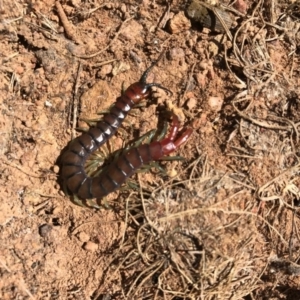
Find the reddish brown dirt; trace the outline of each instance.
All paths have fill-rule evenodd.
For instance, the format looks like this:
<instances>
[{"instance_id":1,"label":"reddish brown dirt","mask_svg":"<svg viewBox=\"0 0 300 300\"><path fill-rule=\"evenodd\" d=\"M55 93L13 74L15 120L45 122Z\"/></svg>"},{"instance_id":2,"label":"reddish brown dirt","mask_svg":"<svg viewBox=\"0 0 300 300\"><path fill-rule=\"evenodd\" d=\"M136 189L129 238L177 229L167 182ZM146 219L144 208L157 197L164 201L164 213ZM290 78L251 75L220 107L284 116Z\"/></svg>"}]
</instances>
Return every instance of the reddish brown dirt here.
<instances>
[{"instance_id":1,"label":"reddish brown dirt","mask_svg":"<svg viewBox=\"0 0 300 300\"><path fill-rule=\"evenodd\" d=\"M184 15L185 1L173 1L168 15L165 1L127 1L120 5L111 0L102 6L93 1L75 1L61 2L69 24L62 24L55 1L5 1L0 1L0 106L1 110L0 133L0 299L110 299L129 299L163 299L175 299L170 290L177 290L179 299L212 299L300 299L298 212L294 205L300 198L298 135L299 111L299 34L295 18L286 19L276 27L269 26L262 28L259 17L244 27L236 38L246 65L239 65L230 41L220 42L218 35L191 23ZM179 175L175 180L184 191L183 195L171 196L173 181L164 189L170 177L149 171L132 179L132 183L154 193L154 202L148 201L142 210L155 225L155 234L164 237L164 243L155 249L162 256L169 253L171 263L159 274L147 269L155 259L151 256L138 257L138 251L129 252L137 247L135 237L142 222L126 214L126 200L134 196L137 211L141 198L138 190L125 189L109 196L106 201L112 208L97 210L77 206L62 192L59 175L59 157L72 138L80 134L75 128L88 128L84 119L99 118L98 112L108 109L126 86L138 80L143 72L159 55L164 48L167 53L149 75L148 81L159 83L173 92L172 97L157 89L144 107L136 109L110 144L107 151L119 149L127 142L161 126L166 108L177 113L182 123L194 127L193 137L176 154L183 156L185 161L162 162L168 174ZM274 10L268 10L269 2L263 8L254 1L237 1L235 8L244 13L249 9L248 19L257 6L268 23L275 22L287 8L287 4L276 0ZM202 259L198 266L195 257L176 250L182 245L175 237L178 229L197 237L197 247L190 241L185 240ZM137 276L145 270L151 280L137 280ZM183 288L176 272L187 269L180 274L188 284ZM125 269L123 263L133 252L135 256ZM235 14L236 26L242 25L241 16ZM252 43L259 33L264 43ZM230 70L225 64L225 44ZM161 286L154 280L154 276L161 276ZM179 219L167 218L185 212ZM187 266L197 268L194 274Z\"/></svg>"}]
</instances>

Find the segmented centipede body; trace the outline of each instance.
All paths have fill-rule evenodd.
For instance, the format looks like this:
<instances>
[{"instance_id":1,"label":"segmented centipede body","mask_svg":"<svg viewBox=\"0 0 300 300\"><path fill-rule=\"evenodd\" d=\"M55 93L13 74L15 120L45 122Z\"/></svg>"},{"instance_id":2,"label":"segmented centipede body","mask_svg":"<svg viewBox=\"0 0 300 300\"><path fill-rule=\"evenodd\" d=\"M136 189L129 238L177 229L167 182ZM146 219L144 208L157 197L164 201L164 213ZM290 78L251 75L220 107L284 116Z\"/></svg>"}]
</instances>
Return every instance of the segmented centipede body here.
<instances>
[{"instance_id":1,"label":"segmented centipede body","mask_svg":"<svg viewBox=\"0 0 300 300\"><path fill-rule=\"evenodd\" d=\"M166 138L159 142L154 142L131 149L122 155L102 173L97 177L89 177L84 170L84 166L88 156L112 137L120 126L130 110L138 103L149 96L151 91L151 87L155 86L170 92L170 91L157 83L145 83L149 72L161 57L161 55L144 73L139 81L132 84L126 90L116 101L114 105L101 121L97 122L96 126L91 128L73 141L62 157L62 168L61 173L64 185L68 191L82 199L101 198L114 191L120 187L137 169L151 161L160 159L165 155L172 152L183 143L184 143L191 134L192 130L188 129L176 140L179 124L177 115L173 115L173 124L169 134Z\"/></svg>"}]
</instances>

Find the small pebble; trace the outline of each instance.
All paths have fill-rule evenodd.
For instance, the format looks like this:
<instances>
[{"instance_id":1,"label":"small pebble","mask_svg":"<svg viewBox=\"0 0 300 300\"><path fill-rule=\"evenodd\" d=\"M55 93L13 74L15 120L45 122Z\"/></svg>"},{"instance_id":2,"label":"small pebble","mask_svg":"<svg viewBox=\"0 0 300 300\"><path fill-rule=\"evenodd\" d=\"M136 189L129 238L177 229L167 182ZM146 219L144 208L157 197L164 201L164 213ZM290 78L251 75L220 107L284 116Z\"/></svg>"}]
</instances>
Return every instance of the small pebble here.
<instances>
[{"instance_id":1,"label":"small pebble","mask_svg":"<svg viewBox=\"0 0 300 300\"><path fill-rule=\"evenodd\" d=\"M109 74L112 72L113 66L111 64L107 64L103 66L102 66L101 70L97 72L97 76L102 79L103 79Z\"/></svg>"},{"instance_id":2,"label":"small pebble","mask_svg":"<svg viewBox=\"0 0 300 300\"><path fill-rule=\"evenodd\" d=\"M50 101L46 100L45 102L45 106L48 107L52 107L52 103Z\"/></svg>"},{"instance_id":3,"label":"small pebble","mask_svg":"<svg viewBox=\"0 0 300 300\"><path fill-rule=\"evenodd\" d=\"M51 232L52 228L52 226L48 224L44 224L40 226L39 229L39 233L41 237L46 237Z\"/></svg>"},{"instance_id":4,"label":"small pebble","mask_svg":"<svg viewBox=\"0 0 300 300\"><path fill-rule=\"evenodd\" d=\"M79 232L77 236L80 241L84 243L88 242L90 238L90 236L84 232Z\"/></svg>"},{"instance_id":5,"label":"small pebble","mask_svg":"<svg viewBox=\"0 0 300 300\"><path fill-rule=\"evenodd\" d=\"M194 98L190 98L187 102L186 104L189 110L190 111L196 107L197 103L197 99L193 97Z\"/></svg>"},{"instance_id":6,"label":"small pebble","mask_svg":"<svg viewBox=\"0 0 300 300\"><path fill-rule=\"evenodd\" d=\"M167 172L167 175L172 178L173 177L177 176L178 174L178 173L175 168L173 168Z\"/></svg>"},{"instance_id":7,"label":"small pebble","mask_svg":"<svg viewBox=\"0 0 300 300\"><path fill-rule=\"evenodd\" d=\"M233 5L235 9L244 14L246 14L248 9L248 5L247 1L241 0L236 0Z\"/></svg>"},{"instance_id":8,"label":"small pebble","mask_svg":"<svg viewBox=\"0 0 300 300\"><path fill-rule=\"evenodd\" d=\"M125 4L123 4L125 3L121 4L120 10L122 11L120 12L126 13L127 9Z\"/></svg>"},{"instance_id":9,"label":"small pebble","mask_svg":"<svg viewBox=\"0 0 300 300\"><path fill-rule=\"evenodd\" d=\"M188 30L191 26L191 22L185 17L184 12L181 12L177 14L169 21L168 26L169 31L173 34L174 34Z\"/></svg>"},{"instance_id":10,"label":"small pebble","mask_svg":"<svg viewBox=\"0 0 300 300\"><path fill-rule=\"evenodd\" d=\"M54 208L52 212L53 215L58 215L61 211L62 210L61 206L58 206Z\"/></svg>"},{"instance_id":11,"label":"small pebble","mask_svg":"<svg viewBox=\"0 0 300 300\"><path fill-rule=\"evenodd\" d=\"M169 52L169 56L171 60L175 60L184 58L185 57L185 53L183 49L178 47L176 48L172 48Z\"/></svg>"},{"instance_id":12,"label":"small pebble","mask_svg":"<svg viewBox=\"0 0 300 300\"><path fill-rule=\"evenodd\" d=\"M65 111L66 105L66 101L63 99L59 97L52 97L51 99L51 103L53 103L53 106L58 110L62 112Z\"/></svg>"},{"instance_id":13,"label":"small pebble","mask_svg":"<svg viewBox=\"0 0 300 300\"><path fill-rule=\"evenodd\" d=\"M196 76L196 80L198 84L201 88L204 88L206 84L206 74L201 73L197 73Z\"/></svg>"},{"instance_id":14,"label":"small pebble","mask_svg":"<svg viewBox=\"0 0 300 300\"><path fill-rule=\"evenodd\" d=\"M212 96L208 98L208 103L212 110L217 112L221 110L223 103L223 99L219 96Z\"/></svg>"},{"instance_id":15,"label":"small pebble","mask_svg":"<svg viewBox=\"0 0 300 300\"><path fill-rule=\"evenodd\" d=\"M23 74L24 72L24 68L22 66L18 66L15 68L15 72L18 74Z\"/></svg>"},{"instance_id":16,"label":"small pebble","mask_svg":"<svg viewBox=\"0 0 300 300\"><path fill-rule=\"evenodd\" d=\"M59 166L58 165L54 165L53 169L54 173L58 174L59 172Z\"/></svg>"},{"instance_id":17,"label":"small pebble","mask_svg":"<svg viewBox=\"0 0 300 300\"><path fill-rule=\"evenodd\" d=\"M85 243L84 242L83 249L87 251L94 252L98 250L98 244L97 244L93 242L89 241Z\"/></svg>"},{"instance_id":18,"label":"small pebble","mask_svg":"<svg viewBox=\"0 0 300 300\"><path fill-rule=\"evenodd\" d=\"M199 64L199 68L202 70L207 70L208 68L208 61L206 60L202 60Z\"/></svg>"}]
</instances>

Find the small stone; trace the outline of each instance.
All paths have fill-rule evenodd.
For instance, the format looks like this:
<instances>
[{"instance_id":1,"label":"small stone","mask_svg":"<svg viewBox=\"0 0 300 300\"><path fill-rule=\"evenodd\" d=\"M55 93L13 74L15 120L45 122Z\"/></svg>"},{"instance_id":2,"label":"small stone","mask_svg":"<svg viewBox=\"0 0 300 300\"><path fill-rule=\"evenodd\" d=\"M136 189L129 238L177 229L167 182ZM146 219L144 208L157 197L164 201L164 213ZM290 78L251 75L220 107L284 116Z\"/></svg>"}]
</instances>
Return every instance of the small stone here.
<instances>
[{"instance_id":1,"label":"small stone","mask_svg":"<svg viewBox=\"0 0 300 300\"><path fill-rule=\"evenodd\" d=\"M119 73L126 72L128 70L130 70L130 65L126 63L121 61L117 61L117 63L116 61L112 70L112 75L115 76L119 74Z\"/></svg>"},{"instance_id":2,"label":"small stone","mask_svg":"<svg viewBox=\"0 0 300 300\"><path fill-rule=\"evenodd\" d=\"M199 68L202 70L207 70L208 68L208 61L206 60L202 60L199 64Z\"/></svg>"},{"instance_id":3,"label":"small stone","mask_svg":"<svg viewBox=\"0 0 300 300\"><path fill-rule=\"evenodd\" d=\"M204 88L206 84L206 74L201 73L197 73L196 76L196 80L198 84L201 88Z\"/></svg>"},{"instance_id":4,"label":"small stone","mask_svg":"<svg viewBox=\"0 0 300 300\"><path fill-rule=\"evenodd\" d=\"M39 229L39 233L41 237L45 237L49 235L52 229L52 226L48 224L44 224L40 226Z\"/></svg>"},{"instance_id":5,"label":"small stone","mask_svg":"<svg viewBox=\"0 0 300 300\"><path fill-rule=\"evenodd\" d=\"M123 4L125 3L121 4L120 10L122 11L120 12L126 13L127 9L125 4Z\"/></svg>"},{"instance_id":6,"label":"small stone","mask_svg":"<svg viewBox=\"0 0 300 300\"><path fill-rule=\"evenodd\" d=\"M53 170L54 173L58 174L60 169L58 165L54 165Z\"/></svg>"},{"instance_id":7,"label":"small stone","mask_svg":"<svg viewBox=\"0 0 300 300\"><path fill-rule=\"evenodd\" d=\"M210 96L208 99L208 103L212 110L217 112L221 110L223 103L223 99L219 96Z\"/></svg>"},{"instance_id":8,"label":"small stone","mask_svg":"<svg viewBox=\"0 0 300 300\"><path fill-rule=\"evenodd\" d=\"M52 212L53 215L58 215L61 211L62 210L61 206L58 206L54 208Z\"/></svg>"},{"instance_id":9,"label":"small stone","mask_svg":"<svg viewBox=\"0 0 300 300\"><path fill-rule=\"evenodd\" d=\"M93 242L89 241L85 243L84 242L83 249L87 251L94 252L98 250L98 244L97 244Z\"/></svg>"},{"instance_id":10,"label":"small stone","mask_svg":"<svg viewBox=\"0 0 300 300\"><path fill-rule=\"evenodd\" d=\"M53 103L54 108L61 112L65 111L66 107L66 101L63 99L59 97L52 97L51 100L52 105Z\"/></svg>"},{"instance_id":11,"label":"small stone","mask_svg":"<svg viewBox=\"0 0 300 300\"><path fill-rule=\"evenodd\" d=\"M214 32L225 32L223 24L229 29L232 24L232 20L230 14L220 7L213 7L215 6L209 4L204 6L199 0L193 0L189 6L186 11L188 17L193 21L199 23L204 27L209 29ZM219 19L215 14L215 12L222 18L222 23ZM211 6L211 10L207 7Z\"/></svg>"},{"instance_id":12,"label":"small stone","mask_svg":"<svg viewBox=\"0 0 300 300\"><path fill-rule=\"evenodd\" d=\"M185 57L185 53L183 49L178 47L176 48L172 48L169 52L169 56L171 60L183 59Z\"/></svg>"},{"instance_id":13,"label":"small stone","mask_svg":"<svg viewBox=\"0 0 300 300\"><path fill-rule=\"evenodd\" d=\"M196 107L197 103L197 99L193 97L194 98L190 98L187 102L186 104L189 110L190 111Z\"/></svg>"},{"instance_id":14,"label":"small stone","mask_svg":"<svg viewBox=\"0 0 300 300\"><path fill-rule=\"evenodd\" d=\"M113 68L111 64L107 64L103 66L102 67L101 69L98 73L97 71L97 76L102 79L104 79L107 75L111 73Z\"/></svg>"},{"instance_id":15,"label":"small stone","mask_svg":"<svg viewBox=\"0 0 300 300\"><path fill-rule=\"evenodd\" d=\"M18 66L15 68L15 72L18 74L23 74L24 72L24 68L22 66Z\"/></svg>"},{"instance_id":16,"label":"small stone","mask_svg":"<svg viewBox=\"0 0 300 300\"><path fill-rule=\"evenodd\" d=\"M181 12L177 14L169 21L168 26L169 31L173 34L174 34L188 30L190 27L191 29L191 22L185 17L184 12Z\"/></svg>"},{"instance_id":17,"label":"small stone","mask_svg":"<svg viewBox=\"0 0 300 300\"><path fill-rule=\"evenodd\" d=\"M84 243L88 242L90 240L90 236L84 232L79 232L77 236L80 241Z\"/></svg>"},{"instance_id":18,"label":"small stone","mask_svg":"<svg viewBox=\"0 0 300 300\"><path fill-rule=\"evenodd\" d=\"M141 24L134 20L132 20L127 23L127 24L122 30L120 36L122 36L122 38L124 38L135 43L142 39L143 26Z\"/></svg>"},{"instance_id":19,"label":"small stone","mask_svg":"<svg viewBox=\"0 0 300 300\"><path fill-rule=\"evenodd\" d=\"M248 9L248 5L247 1L241 0L236 0L233 5L235 9L244 14L246 14Z\"/></svg>"},{"instance_id":20,"label":"small stone","mask_svg":"<svg viewBox=\"0 0 300 300\"><path fill-rule=\"evenodd\" d=\"M72 5L77 8L80 8L81 2L81 0L71 0Z\"/></svg>"},{"instance_id":21,"label":"small stone","mask_svg":"<svg viewBox=\"0 0 300 300\"><path fill-rule=\"evenodd\" d=\"M45 106L48 107L52 107L52 103L50 101L46 100L45 102Z\"/></svg>"},{"instance_id":22,"label":"small stone","mask_svg":"<svg viewBox=\"0 0 300 300\"><path fill-rule=\"evenodd\" d=\"M167 175L172 178L178 175L178 173L175 168L173 168L167 172Z\"/></svg>"}]
</instances>

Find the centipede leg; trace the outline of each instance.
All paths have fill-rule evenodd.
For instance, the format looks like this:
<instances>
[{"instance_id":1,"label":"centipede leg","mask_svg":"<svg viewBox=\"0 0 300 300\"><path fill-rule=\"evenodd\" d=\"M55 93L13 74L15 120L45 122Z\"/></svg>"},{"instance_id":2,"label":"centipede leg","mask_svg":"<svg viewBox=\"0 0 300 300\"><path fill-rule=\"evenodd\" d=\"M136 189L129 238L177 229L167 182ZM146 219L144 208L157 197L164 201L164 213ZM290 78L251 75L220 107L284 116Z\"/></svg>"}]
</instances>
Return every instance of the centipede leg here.
<instances>
[{"instance_id":1,"label":"centipede leg","mask_svg":"<svg viewBox=\"0 0 300 300\"><path fill-rule=\"evenodd\" d=\"M86 119L84 118L79 120L82 121L89 125L91 127L95 127L96 123L100 120L94 119ZM89 128L87 128L81 129L77 127L76 129L80 131L84 131L84 132L88 131Z\"/></svg>"},{"instance_id":2,"label":"centipede leg","mask_svg":"<svg viewBox=\"0 0 300 300\"><path fill-rule=\"evenodd\" d=\"M84 201L80 199L75 195L72 199L71 197L71 201L76 205L81 207L85 207Z\"/></svg>"},{"instance_id":3,"label":"centipede leg","mask_svg":"<svg viewBox=\"0 0 300 300\"><path fill-rule=\"evenodd\" d=\"M91 200L87 201L88 200L83 200L79 199L76 195L72 197L71 201L76 205L81 207L90 208L100 209L101 207L97 204L96 204L92 201Z\"/></svg>"},{"instance_id":4,"label":"centipede leg","mask_svg":"<svg viewBox=\"0 0 300 300\"><path fill-rule=\"evenodd\" d=\"M102 198L104 199L99 200L101 199L97 199L96 201L99 208L102 208L107 210L109 209L111 210L112 208L108 203L106 199L107 198ZM101 204L98 204L98 202L101 202Z\"/></svg>"},{"instance_id":5,"label":"centipede leg","mask_svg":"<svg viewBox=\"0 0 300 300\"><path fill-rule=\"evenodd\" d=\"M145 140L148 140L149 143L153 138L156 132L156 130L150 130L150 131L146 133L140 137L135 141L134 142L129 144L123 148L120 152L121 153L122 153L130 149L131 148L137 147L142 144Z\"/></svg>"},{"instance_id":6,"label":"centipede leg","mask_svg":"<svg viewBox=\"0 0 300 300\"><path fill-rule=\"evenodd\" d=\"M139 138L133 145L133 147L136 147L140 145L146 140L148 140L150 142L153 138L156 132L156 130L151 130L149 131Z\"/></svg>"},{"instance_id":7,"label":"centipede leg","mask_svg":"<svg viewBox=\"0 0 300 300\"><path fill-rule=\"evenodd\" d=\"M104 162L104 159L100 159L98 160L98 159L90 162L92 163L88 164L87 163L87 167L85 169L87 175L93 177L91 176L95 176L99 175L99 167L100 169Z\"/></svg>"},{"instance_id":8,"label":"centipede leg","mask_svg":"<svg viewBox=\"0 0 300 300\"><path fill-rule=\"evenodd\" d=\"M131 180L128 180L126 183L126 187L121 187L121 191L122 189L126 190L130 189L137 190L139 187L140 186Z\"/></svg>"},{"instance_id":9,"label":"centipede leg","mask_svg":"<svg viewBox=\"0 0 300 300\"><path fill-rule=\"evenodd\" d=\"M80 132L88 132L89 129L88 128L80 127L76 127L76 130ZM92 124L88 123L85 121L88 125L88 126L92 127L90 126L94 126Z\"/></svg>"},{"instance_id":10,"label":"centipede leg","mask_svg":"<svg viewBox=\"0 0 300 300\"><path fill-rule=\"evenodd\" d=\"M83 203L84 203L84 207L88 207L88 208L100 210L102 207L103 209L103 206L98 204L97 203L96 201L92 200L86 201L88 200L84 200Z\"/></svg>"},{"instance_id":11,"label":"centipede leg","mask_svg":"<svg viewBox=\"0 0 300 300\"><path fill-rule=\"evenodd\" d=\"M62 187L62 189L65 195L69 197L71 196L70 192L69 192L67 187L65 182L64 184L63 182Z\"/></svg>"},{"instance_id":12,"label":"centipede leg","mask_svg":"<svg viewBox=\"0 0 300 300\"><path fill-rule=\"evenodd\" d=\"M146 139L148 141L145 143L149 143L153 141L155 136L157 132L157 129L154 129L149 131L142 136L133 144L129 147L124 149L127 150L132 147L137 147L142 144ZM159 141L165 137L167 131L168 125L168 123L166 122L164 122L163 127L163 129L156 138L156 139L154 140Z\"/></svg>"},{"instance_id":13,"label":"centipede leg","mask_svg":"<svg viewBox=\"0 0 300 300\"><path fill-rule=\"evenodd\" d=\"M108 107L108 108L97 112L96 114L102 116L100 115L104 115L110 113L111 108L115 105L113 104ZM98 122L100 119L99 117Z\"/></svg>"},{"instance_id":14,"label":"centipede leg","mask_svg":"<svg viewBox=\"0 0 300 300\"><path fill-rule=\"evenodd\" d=\"M166 175L167 174L165 169L157 162L151 162L149 165L150 168L155 168L159 170L159 172L160 172L164 175Z\"/></svg>"},{"instance_id":15,"label":"centipede leg","mask_svg":"<svg viewBox=\"0 0 300 300\"><path fill-rule=\"evenodd\" d=\"M159 160L162 161L183 161L186 159L183 157L178 155L176 156L164 156Z\"/></svg>"},{"instance_id":16,"label":"centipede leg","mask_svg":"<svg viewBox=\"0 0 300 300\"><path fill-rule=\"evenodd\" d=\"M163 124L163 128L160 134L158 135L156 140L159 141L160 141L166 136L168 127L168 122L165 121Z\"/></svg>"},{"instance_id":17,"label":"centipede leg","mask_svg":"<svg viewBox=\"0 0 300 300\"><path fill-rule=\"evenodd\" d=\"M140 186L138 184L131 180L129 180L126 182L126 186L121 188L120 190L123 191L127 191L128 189L135 190L139 190L140 188ZM147 194L149 195L150 193L145 192L144 187L143 190L144 195Z\"/></svg>"},{"instance_id":18,"label":"centipede leg","mask_svg":"<svg viewBox=\"0 0 300 300\"><path fill-rule=\"evenodd\" d=\"M124 95L126 90L125 85L125 81L123 81L121 87L121 95Z\"/></svg>"},{"instance_id":19,"label":"centipede leg","mask_svg":"<svg viewBox=\"0 0 300 300\"><path fill-rule=\"evenodd\" d=\"M107 145L104 145L106 146L100 148L97 152L92 154L88 161L87 160L85 170L88 176L94 176L92 177L99 175L99 167L101 172L101 166L102 166L104 162L106 157L108 156L110 152L107 147Z\"/></svg>"}]
</instances>

